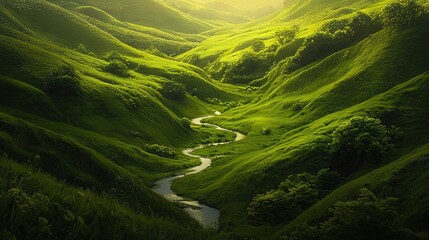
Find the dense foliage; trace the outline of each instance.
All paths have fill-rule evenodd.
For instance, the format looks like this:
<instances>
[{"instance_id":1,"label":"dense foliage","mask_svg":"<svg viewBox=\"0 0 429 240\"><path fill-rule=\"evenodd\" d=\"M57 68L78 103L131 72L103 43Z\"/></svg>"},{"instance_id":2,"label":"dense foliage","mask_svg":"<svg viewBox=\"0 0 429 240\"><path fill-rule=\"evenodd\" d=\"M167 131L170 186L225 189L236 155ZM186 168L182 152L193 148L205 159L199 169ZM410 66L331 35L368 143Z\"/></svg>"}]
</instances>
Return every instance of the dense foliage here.
<instances>
[{"instance_id":1,"label":"dense foliage","mask_svg":"<svg viewBox=\"0 0 429 240\"><path fill-rule=\"evenodd\" d=\"M387 26L399 26L410 25L419 21L427 14L423 6L419 4L414 0L399 0L401 1L394 2L390 4L385 7L382 13L383 24Z\"/></svg>"},{"instance_id":2,"label":"dense foliage","mask_svg":"<svg viewBox=\"0 0 429 240\"><path fill-rule=\"evenodd\" d=\"M107 72L123 77L127 77L131 74L128 73L128 68L126 64L121 61L114 59L112 61L111 59L108 63L103 69L104 70Z\"/></svg>"},{"instance_id":3,"label":"dense foliage","mask_svg":"<svg viewBox=\"0 0 429 240\"><path fill-rule=\"evenodd\" d=\"M389 151L393 150L393 142L401 132L395 127L388 128L381 124L381 120L365 116L355 116L344 123L337 128L332 135L332 140L330 144L330 147L333 157L342 168L347 169L346 171L355 170L367 161L378 162L384 159Z\"/></svg>"},{"instance_id":4,"label":"dense foliage","mask_svg":"<svg viewBox=\"0 0 429 240\"><path fill-rule=\"evenodd\" d=\"M169 82L165 82L162 87L162 93L165 97L173 100L180 101L184 99L185 98L186 90L184 85L180 83L171 81L167 81Z\"/></svg>"},{"instance_id":5,"label":"dense foliage","mask_svg":"<svg viewBox=\"0 0 429 240\"><path fill-rule=\"evenodd\" d=\"M76 96L80 94L81 90L79 79L75 71L72 67L68 66L64 66L56 71L51 73L47 78L44 84L44 90L49 94L57 96L67 97Z\"/></svg>"},{"instance_id":6,"label":"dense foliage","mask_svg":"<svg viewBox=\"0 0 429 240\"><path fill-rule=\"evenodd\" d=\"M225 73L224 77L224 81L226 82L238 84L247 84L254 80L263 76L267 70L268 64L269 64L265 55L254 51L247 51L241 56L239 60L235 62L229 67ZM260 51L260 49L256 49Z\"/></svg>"},{"instance_id":7,"label":"dense foliage","mask_svg":"<svg viewBox=\"0 0 429 240\"><path fill-rule=\"evenodd\" d=\"M163 157L167 158L176 159L178 158L178 155L175 150L169 147L161 145L155 144L146 144L145 146L145 150L150 153Z\"/></svg>"},{"instance_id":8,"label":"dense foliage","mask_svg":"<svg viewBox=\"0 0 429 240\"><path fill-rule=\"evenodd\" d=\"M344 202L337 202L331 210L332 216L327 220L316 226L310 226L306 224L300 225L289 236L284 238L288 240L334 240L353 239L357 240L364 239L372 240L385 239L405 239L403 226L400 220L399 214L395 204L397 199L389 197L385 198L379 198L366 188L361 189L357 199Z\"/></svg>"},{"instance_id":9,"label":"dense foliage","mask_svg":"<svg viewBox=\"0 0 429 240\"><path fill-rule=\"evenodd\" d=\"M331 171L328 169L322 169L315 175L304 173L290 176L279 185L278 189L273 189L263 194L260 194L254 197L248 208L248 214L250 218L257 221L280 222L285 222L294 218L300 213L327 193L336 186L337 186L340 181L340 176L335 172Z\"/></svg>"},{"instance_id":10,"label":"dense foliage","mask_svg":"<svg viewBox=\"0 0 429 240\"><path fill-rule=\"evenodd\" d=\"M143 212L137 213L128 206L123 205L115 198L107 194L98 194L91 190L72 187L64 183L60 183L49 176L34 169L20 165L4 156L0 156L0 239L7 239L117 239L206 239L211 237L209 231L205 232L196 225L182 226L166 218L155 217ZM143 198L138 200L144 202Z\"/></svg>"}]
</instances>

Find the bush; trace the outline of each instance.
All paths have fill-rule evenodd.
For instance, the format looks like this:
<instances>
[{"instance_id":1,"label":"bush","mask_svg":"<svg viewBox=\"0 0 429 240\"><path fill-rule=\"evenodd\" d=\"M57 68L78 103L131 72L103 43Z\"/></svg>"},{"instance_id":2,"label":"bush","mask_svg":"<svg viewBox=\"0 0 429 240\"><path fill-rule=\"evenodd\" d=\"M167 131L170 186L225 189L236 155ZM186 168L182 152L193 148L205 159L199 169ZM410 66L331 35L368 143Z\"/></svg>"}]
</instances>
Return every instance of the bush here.
<instances>
[{"instance_id":1,"label":"bush","mask_svg":"<svg viewBox=\"0 0 429 240\"><path fill-rule=\"evenodd\" d=\"M73 68L69 66L65 66L49 75L44 83L44 90L49 94L66 97L76 96L81 93L81 89L79 80Z\"/></svg>"},{"instance_id":2,"label":"bush","mask_svg":"<svg viewBox=\"0 0 429 240\"><path fill-rule=\"evenodd\" d=\"M397 199L388 197L381 199L364 187L360 192L358 199L344 202L338 202L330 210L333 216L316 226L311 226L304 224L297 227L290 235L283 239L296 240L302 240L313 239L324 240L363 239L373 240L384 239L402 239L401 234L403 227L397 210L395 206Z\"/></svg>"},{"instance_id":3,"label":"bush","mask_svg":"<svg viewBox=\"0 0 429 240\"><path fill-rule=\"evenodd\" d=\"M165 82L162 88L162 91L161 91L164 97L174 100L182 101L185 97L186 90L184 85L180 83L169 81L167 82Z\"/></svg>"},{"instance_id":4,"label":"bush","mask_svg":"<svg viewBox=\"0 0 429 240\"><path fill-rule=\"evenodd\" d=\"M79 52L93 57L97 57L95 53L91 52L88 50L87 50L86 46L81 43L80 43L75 50Z\"/></svg>"},{"instance_id":5,"label":"bush","mask_svg":"<svg viewBox=\"0 0 429 240\"><path fill-rule=\"evenodd\" d=\"M401 0L392 3L388 5L383 9L382 16L382 21L385 26L397 26L410 25L422 19L426 12L423 6L419 4L414 0Z\"/></svg>"},{"instance_id":6,"label":"bush","mask_svg":"<svg viewBox=\"0 0 429 240\"><path fill-rule=\"evenodd\" d=\"M261 40L257 40L254 42L253 43L251 47L253 51L258 52L259 52L265 49L265 45L263 41Z\"/></svg>"},{"instance_id":7,"label":"bush","mask_svg":"<svg viewBox=\"0 0 429 240\"><path fill-rule=\"evenodd\" d=\"M190 129L191 127L191 120L185 117L184 117L180 119L180 122L183 127L186 128Z\"/></svg>"},{"instance_id":8,"label":"bush","mask_svg":"<svg viewBox=\"0 0 429 240\"><path fill-rule=\"evenodd\" d=\"M126 64L118 60L113 59L115 60L110 60L108 64L102 69L105 71L114 74L118 76L125 77L129 77L130 75L128 72L128 68Z\"/></svg>"},{"instance_id":9,"label":"bush","mask_svg":"<svg viewBox=\"0 0 429 240\"><path fill-rule=\"evenodd\" d=\"M276 32L275 35L275 36L277 40L280 45L284 45L291 42L295 39L296 35L299 31L299 26L295 25L290 29L284 29Z\"/></svg>"},{"instance_id":10,"label":"bush","mask_svg":"<svg viewBox=\"0 0 429 240\"><path fill-rule=\"evenodd\" d=\"M153 145L146 144L145 146L145 150L148 152L159 156L162 157L173 159L177 159L178 158L178 154L175 151L175 150L169 147L163 146L164 145L152 144Z\"/></svg>"},{"instance_id":11,"label":"bush","mask_svg":"<svg viewBox=\"0 0 429 240\"><path fill-rule=\"evenodd\" d=\"M333 34L338 31L340 30L344 30L348 24L350 22L346 19L344 19L338 20L340 19L335 19L326 23L322 26L321 31L322 31Z\"/></svg>"},{"instance_id":12,"label":"bush","mask_svg":"<svg viewBox=\"0 0 429 240\"><path fill-rule=\"evenodd\" d=\"M243 83L247 84L254 80L264 76L265 72L267 71L269 66L266 58L262 54L256 53L252 51L248 51L243 54L240 59L232 64L229 69L227 69L224 75L224 81L232 83Z\"/></svg>"},{"instance_id":13,"label":"bush","mask_svg":"<svg viewBox=\"0 0 429 240\"><path fill-rule=\"evenodd\" d=\"M358 12L352 19L343 19L341 20L335 19L323 25L319 31L305 38L303 43L296 52L294 56L287 58L286 65L284 71L287 73L294 71L319 59L326 57L335 52L350 46L354 43L364 38L380 28L374 19L364 13Z\"/></svg>"},{"instance_id":14,"label":"bush","mask_svg":"<svg viewBox=\"0 0 429 240\"><path fill-rule=\"evenodd\" d=\"M387 153L389 151L393 149L392 137L385 125L381 125L381 120L365 116L355 116L337 128L332 135L332 140L330 144L330 149L333 155L334 159L338 161L347 170L354 170L367 160L374 161L380 161Z\"/></svg>"},{"instance_id":15,"label":"bush","mask_svg":"<svg viewBox=\"0 0 429 240\"><path fill-rule=\"evenodd\" d=\"M321 169L316 175L305 173L290 176L284 181L280 183L277 189L272 189L264 194L260 194L254 197L247 210L250 218L257 221L282 222L293 219L308 207L330 191L339 184L340 180L339 174L328 169Z\"/></svg>"}]
</instances>

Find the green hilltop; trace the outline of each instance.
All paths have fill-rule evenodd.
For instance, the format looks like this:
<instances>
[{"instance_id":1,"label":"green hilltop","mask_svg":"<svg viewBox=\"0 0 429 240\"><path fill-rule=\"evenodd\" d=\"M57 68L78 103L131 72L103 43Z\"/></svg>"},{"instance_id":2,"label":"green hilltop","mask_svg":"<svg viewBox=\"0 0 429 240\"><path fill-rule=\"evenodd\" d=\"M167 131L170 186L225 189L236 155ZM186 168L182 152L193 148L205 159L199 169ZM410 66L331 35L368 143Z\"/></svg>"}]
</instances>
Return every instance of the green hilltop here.
<instances>
[{"instance_id":1,"label":"green hilltop","mask_svg":"<svg viewBox=\"0 0 429 240\"><path fill-rule=\"evenodd\" d=\"M50 0L1 0L0 8L0 239L95 238L110 239L427 239L429 219L429 127L429 32L428 1L362 1L289 0L276 13L254 20L239 10L218 8L202 1L146 0L99 1L85 0L64 1ZM199 149L196 154L212 157L211 167L199 173L175 180L172 187L179 194L220 209L219 229L205 229L183 211L179 205L169 202L149 189L157 179L178 174L200 162L181 153L182 149L202 143L232 140L232 136L209 127L191 125L190 119L216 112L223 112L207 121L247 134L243 141Z\"/></svg>"}]
</instances>

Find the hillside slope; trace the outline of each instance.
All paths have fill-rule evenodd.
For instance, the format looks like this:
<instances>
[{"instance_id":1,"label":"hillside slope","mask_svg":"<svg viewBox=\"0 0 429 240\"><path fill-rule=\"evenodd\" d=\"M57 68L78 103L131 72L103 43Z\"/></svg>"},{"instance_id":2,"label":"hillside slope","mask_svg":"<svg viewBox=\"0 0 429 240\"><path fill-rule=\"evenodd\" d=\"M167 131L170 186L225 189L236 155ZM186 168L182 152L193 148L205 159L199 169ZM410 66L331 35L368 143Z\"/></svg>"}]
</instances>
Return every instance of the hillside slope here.
<instances>
[{"instance_id":1,"label":"hillside slope","mask_svg":"<svg viewBox=\"0 0 429 240\"><path fill-rule=\"evenodd\" d=\"M248 138L242 142L199 152L208 155L227 155L217 159L206 173L179 179L173 185L178 192L204 201L222 209L221 221L235 232L245 236L267 239L266 233L280 231L269 237L274 239L291 233L301 223L314 224L330 215L328 210L336 201L346 201L355 197L360 187L367 187L380 194L390 194L399 198L400 213L404 215L407 228L427 236L427 232L420 223L427 223L427 190L423 182L428 173L426 167L413 175L411 167L416 160L427 158L429 138L428 121L429 108L427 90L429 80L428 21L426 17L422 21L406 26L387 27L367 36L362 40L311 62L297 69L289 70L290 62L282 60L263 77L262 86L258 92L261 96L250 103L227 111L223 116L213 119L216 123L248 134ZM258 194L266 194L267 198L260 204L268 209L276 203L271 199L269 190L274 189L287 178L304 172L315 174L322 168L330 168L341 173L344 185L293 217L272 222L252 219L248 213L250 204ZM396 150L388 153L388 157L374 164L367 161L363 165L351 166L346 170L332 154L331 148L333 133L354 116L367 116L380 119L382 124L390 127L395 126L401 129L401 139L396 145ZM400 181L419 183L412 186L396 182L397 172L405 172ZM238 29L226 33L243 41L248 38L236 36ZM386 189L394 188L393 182L398 185L398 192L392 191L386 193ZM366 1L355 2L367 8ZM213 43L216 36L201 45ZM311 16L318 21L325 17ZM401 195L400 191L406 191L409 195ZM420 204L415 206L417 199L421 199ZM229 57L228 51L221 56ZM319 21L315 25L322 26ZM278 212L287 210L272 210Z\"/></svg>"},{"instance_id":2,"label":"hillside slope","mask_svg":"<svg viewBox=\"0 0 429 240\"><path fill-rule=\"evenodd\" d=\"M78 0L71 2L66 2L55 0L49 1L58 4L70 9L80 6L89 6L96 7L110 14L119 20L127 22L155 28L162 30L166 30L185 33L201 33L201 32L213 29L214 25L186 14L168 5L161 1L153 0L136 0L116 1L112 0L100 2L101 1L87 0Z\"/></svg>"},{"instance_id":3,"label":"hillside slope","mask_svg":"<svg viewBox=\"0 0 429 240\"><path fill-rule=\"evenodd\" d=\"M185 118L214 111L199 99L216 97L226 100L241 97L223 91L200 69L194 66L155 56L128 45L96 25L88 17L43 0L23 1L1 1L0 8L0 143L2 173L11 173L2 175L2 216L8 216L11 225L2 225L6 235L10 232L20 238L24 238L22 229L42 218L48 220L50 227L56 220L51 217L60 214L55 207L69 211L84 223L70 221L61 223L65 227L52 229L51 234L58 237L70 234L71 238L90 238L91 232L83 229L103 230L98 224L119 232L105 235L111 238L117 236L139 238L144 237L145 231L136 231L119 224L121 218L126 218L136 222L137 229L150 229L152 223L159 222L159 227L175 229L168 233L154 229L154 240L173 235L188 240L196 231L207 237L213 236L209 231L204 231L186 214L178 207L152 192L148 187L153 180L178 170L198 164L195 160L177 154L176 148L191 145L209 136L216 136L214 132L191 128ZM29 217L17 219L8 204L20 204L18 195L38 202L37 192L52 200L44 210ZM79 195L82 189L91 189L82 194L92 199L92 210L83 214L81 203L70 199L69 192ZM193 229L186 233L179 229L186 228L181 222ZM170 35L157 31L164 38L175 38ZM19 184L14 181L23 182L27 178L38 179ZM102 212L112 210L111 219ZM97 217L104 218L106 222L98 221ZM172 40L187 42L183 39L177 38ZM168 158L162 151L171 153ZM99 217L95 214L90 211L99 211ZM42 187L45 181L50 187ZM108 204L111 199L114 203Z\"/></svg>"}]
</instances>

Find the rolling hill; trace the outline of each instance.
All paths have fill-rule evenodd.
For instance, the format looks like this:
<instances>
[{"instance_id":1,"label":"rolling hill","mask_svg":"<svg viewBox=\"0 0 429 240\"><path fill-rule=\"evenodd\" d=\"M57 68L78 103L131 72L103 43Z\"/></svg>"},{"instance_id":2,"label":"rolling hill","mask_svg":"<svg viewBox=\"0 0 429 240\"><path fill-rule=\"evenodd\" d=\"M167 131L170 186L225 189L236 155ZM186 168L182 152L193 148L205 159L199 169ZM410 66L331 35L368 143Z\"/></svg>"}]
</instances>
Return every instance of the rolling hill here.
<instances>
[{"instance_id":1,"label":"rolling hill","mask_svg":"<svg viewBox=\"0 0 429 240\"><path fill-rule=\"evenodd\" d=\"M427 239L429 219L428 187L429 165L429 32L428 1L361 0L355 1L292 0L284 2L282 9L268 16L252 21L242 12L236 12L242 1L231 1L237 8L219 9L208 1L138 0L108 1L2 0L0 4L0 200L0 238L11 239L91 238L116 239L318 239L358 239ZM227 141L231 136L208 126L191 126L191 118L212 114L216 111L223 113L206 121L247 134L242 141L200 148L194 153L212 158L212 166L201 172L176 179L172 185L174 192L220 209L219 229L204 229L182 210L183 206L169 202L149 189L160 178L183 173L184 169L198 165L200 161L180 153L183 148L213 141ZM258 8L272 2L247 1L247 7Z\"/></svg>"}]
</instances>

